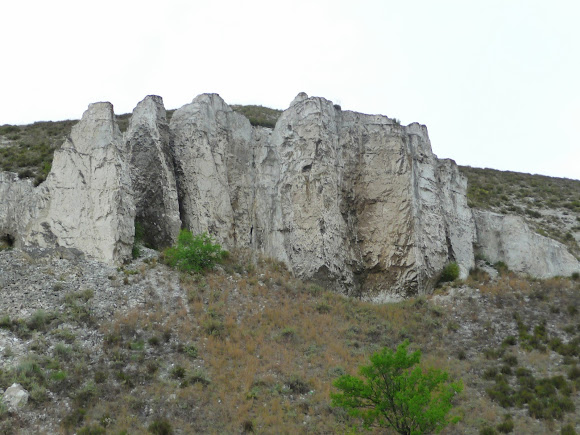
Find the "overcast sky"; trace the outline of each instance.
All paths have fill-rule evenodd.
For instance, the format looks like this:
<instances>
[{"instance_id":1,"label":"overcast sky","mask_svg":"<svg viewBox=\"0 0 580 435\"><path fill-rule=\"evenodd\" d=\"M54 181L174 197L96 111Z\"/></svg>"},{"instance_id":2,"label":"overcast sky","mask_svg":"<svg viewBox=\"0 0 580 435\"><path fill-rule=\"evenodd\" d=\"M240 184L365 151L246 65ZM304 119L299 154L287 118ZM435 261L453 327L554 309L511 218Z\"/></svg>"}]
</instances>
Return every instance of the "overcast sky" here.
<instances>
[{"instance_id":1,"label":"overcast sky","mask_svg":"<svg viewBox=\"0 0 580 435\"><path fill-rule=\"evenodd\" d=\"M393 1L387 0L284 1L100 0L95 2L51 0L20 0L3 3L0 30L0 124L20 124L43 120L79 119L90 102L112 101L116 113L128 113L148 94L162 95L167 109L179 108L203 92L217 92L230 104L258 104L285 110L298 91L327 98L348 110L389 115L407 124L416 121L427 125L434 152L441 158L454 158L459 164L580 179L580 0Z\"/></svg>"}]
</instances>

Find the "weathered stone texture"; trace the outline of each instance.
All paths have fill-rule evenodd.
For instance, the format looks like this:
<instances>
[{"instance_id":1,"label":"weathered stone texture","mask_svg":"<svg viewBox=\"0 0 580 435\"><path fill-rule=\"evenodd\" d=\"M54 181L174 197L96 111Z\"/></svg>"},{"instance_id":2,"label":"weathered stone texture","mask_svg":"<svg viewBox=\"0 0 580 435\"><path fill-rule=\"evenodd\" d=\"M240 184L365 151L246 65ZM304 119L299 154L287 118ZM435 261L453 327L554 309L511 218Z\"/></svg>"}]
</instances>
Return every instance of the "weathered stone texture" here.
<instances>
[{"instance_id":1,"label":"weathered stone texture","mask_svg":"<svg viewBox=\"0 0 580 435\"><path fill-rule=\"evenodd\" d=\"M48 199L24 239L24 245L46 247L59 246L79 249L89 256L107 262L118 262L130 257L133 241L135 212L131 183L122 136L114 119L113 109L111 103L96 103L90 105L79 123L74 126L70 136L55 154L51 171L41 189Z\"/></svg>"},{"instance_id":2,"label":"weathered stone texture","mask_svg":"<svg viewBox=\"0 0 580 435\"><path fill-rule=\"evenodd\" d=\"M244 153L249 152L253 134L251 125L245 117L235 112L216 94L204 94L195 98L193 102L180 108L173 114L170 125L175 163L176 178L181 209L181 217L185 226L195 233L207 232L212 234L227 248L235 247L239 231L249 235L249 229L245 231L235 225L232 195L240 206L246 205L242 186L234 192L230 189L230 178L236 175L228 170L230 166L244 165L247 159ZM235 181L243 186L243 178ZM243 171L243 176L247 175L248 171Z\"/></svg>"},{"instance_id":3,"label":"weathered stone texture","mask_svg":"<svg viewBox=\"0 0 580 435\"><path fill-rule=\"evenodd\" d=\"M166 118L166 113L161 96L148 96L134 108L125 137L126 147L130 160L130 171L136 211L136 221L142 225L144 233L144 243L156 249L160 249L173 245L177 239L181 226L179 207L172 155L170 145L169 127Z\"/></svg>"},{"instance_id":4,"label":"weathered stone texture","mask_svg":"<svg viewBox=\"0 0 580 435\"><path fill-rule=\"evenodd\" d=\"M546 278L556 276L569 276L575 272L580 272L580 262L568 251L564 245L552 239L540 235L532 231L521 217L510 215L504 215L482 210L473 210L476 223L478 252L488 261L493 264L500 261L504 262L511 270L540 278Z\"/></svg>"},{"instance_id":5,"label":"weathered stone texture","mask_svg":"<svg viewBox=\"0 0 580 435\"><path fill-rule=\"evenodd\" d=\"M15 247L22 248L23 237L27 234L29 225L37 215L43 201L39 189L35 189L31 180L20 180L17 174L8 172L0 172L0 237L4 238L13 242Z\"/></svg>"},{"instance_id":6,"label":"weathered stone texture","mask_svg":"<svg viewBox=\"0 0 580 435\"><path fill-rule=\"evenodd\" d=\"M28 246L75 248L96 259L113 264L130 256L135 218L145 226L146 243L159 249L174 243L181 225L195 233L208 232L227 249L250 248L286 263L296 276L319 281L334 290L380 302L431 291L446 263L457 261L463 279L474 265L473 243L491 261L505 261L511 269L537 276L569 275L579 269L578 262L561 244L532 233L522 219L478 211L473 215L466 198L467 181L452 160L440 160L433 154L426 127L415 123L405 126L385 116L343 111L329 100L300 93L281 116L274 129L252 126L246 117L233 111L217 94L202 94L174 113L168 126L161 97L148 96L135 108L124 140L120 134L109 102L92 104L55 158L47 181L35 190L29 182L17 180L14 174L0 174L0 231L15 237L17 245Z\"/></svg>"}]
</instances>

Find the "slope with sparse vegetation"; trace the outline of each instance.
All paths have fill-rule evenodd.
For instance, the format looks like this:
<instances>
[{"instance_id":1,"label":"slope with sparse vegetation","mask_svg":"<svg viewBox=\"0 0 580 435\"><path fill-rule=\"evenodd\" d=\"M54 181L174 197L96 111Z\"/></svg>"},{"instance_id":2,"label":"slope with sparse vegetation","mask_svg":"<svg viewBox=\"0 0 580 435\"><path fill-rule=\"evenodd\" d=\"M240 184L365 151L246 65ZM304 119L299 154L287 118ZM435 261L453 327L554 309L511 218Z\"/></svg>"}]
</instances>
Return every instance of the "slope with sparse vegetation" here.
<instances>
[{"instance_id":1,"label":"slope with sparse vegetation","mask_svg":"<svg viewBox=\"0 0 580 435\"><path fill-rule=\"evenodd\" d=\"M356 374L372 353L387 347L394 350L404 339L423 352L423 365L446 371L453 381L463 380L464 392L452 398L459 424L447 427L442 433L457 434L497 433L513 426L515 433L555 433L568 424L579 427L580 353L580 279L528 280L501 268L501 275L491 269L475 270L465 282L455 281L443 285L432 297L420 297L386 305L375 305L329 292L315 285L295 279L283 264L248 253L234 253L213 271L197 274L172 271L157 260L158 254L146 249L146 255L120 269L98 269L94 264L44 258L33 259L16 251L0 251L0 268L18 271L25 283L4 283L0 295L1 390L18 381L31 393L29 405L19 411L0 410L0 427L4 433L51 431L65 433L153 433L164 428L175 433L343 433L362 422L331 405L332 382L344 374ZM19 284L29 288L26 316L12 299Z\"/></svg>"},{"instance_id":2,"label":"slope with sparse vegetation","mask_svg":"<svg viewBox=\"0 0 580 435\"><path fill-rule=\"evenodd\" d=\"M460 170L468 177L468 204L472 207L485 209L504 214L515 214L523 217L536 232L564 243L576 257L580 259L580 180L575 180L488 169L484 169L460 166Z\"/></svg>"}]
</instances>

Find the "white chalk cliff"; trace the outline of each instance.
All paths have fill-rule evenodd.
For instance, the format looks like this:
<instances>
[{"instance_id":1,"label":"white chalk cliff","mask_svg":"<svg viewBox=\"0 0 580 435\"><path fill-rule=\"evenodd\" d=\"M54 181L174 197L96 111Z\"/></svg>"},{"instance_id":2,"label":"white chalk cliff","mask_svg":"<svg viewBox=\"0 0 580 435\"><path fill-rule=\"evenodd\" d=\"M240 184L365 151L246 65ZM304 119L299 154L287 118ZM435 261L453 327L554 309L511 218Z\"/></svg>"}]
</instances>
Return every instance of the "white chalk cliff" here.
<instances>
[{"instance_id":1,"label":"white chalk cliff","mask_svg":"<svg viewBox=\"0 0 580 435\"><path fill-rule=\"evenodd\" d=\"M120 262L130 257L135 219L144 226L148 244L159 249L174 242L182 225L195 233L208 232L227 248L250 248L285 262L297 276L317 280L338 291L378 301L431 291L446 263L456 261L464 278L474 265L474 246L489 259L506 262L511 269L542 277L580 272L580 264L560 243L532 234L522 220L471 210L466 203L466 180L452 160L441 160L433 155L426 127L415 123L405 127L385 116L343 111L329 100L300 93L281 116L274 129L255 127L242 115L234 111L216 94L202 94L174 113L168 126L161 98L150 95L136 107L124 137L120 134L109 103L92 104L61 149L56 152L52 170L46 182L36 188L8 173L0 173L0 233L8 234L23 248L35 246L75 248L96 259L111 263ZM524 253L533 249L533 262Z\"/></svg>"}]
</instances>

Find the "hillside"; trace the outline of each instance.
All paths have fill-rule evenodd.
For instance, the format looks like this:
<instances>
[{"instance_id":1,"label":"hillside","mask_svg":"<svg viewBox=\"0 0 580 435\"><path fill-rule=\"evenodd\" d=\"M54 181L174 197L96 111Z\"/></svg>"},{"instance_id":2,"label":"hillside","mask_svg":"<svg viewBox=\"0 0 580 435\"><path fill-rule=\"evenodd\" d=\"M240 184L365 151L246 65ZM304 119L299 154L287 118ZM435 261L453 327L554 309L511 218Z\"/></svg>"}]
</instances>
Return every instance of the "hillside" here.
<instances>
[{"instance_id":1,"label":"hillside","mask_svg":"<svg viewBox=\"0 0 580 435\"><path fill-rule=\"evenodd\" d=\"M524 217L528 224L540 234L554 239L566 245L576 257L580 259L580 180L576 180L535 175L489 169L474 168L466 166L460 166L460 170L468 177L468 202L470 206L489 210L503 214L514 214Z\"/></svg>"},{"instance_id":2,"label":"hillside","mask_svg":"<svg viewBox=\"0 0 580 435\"><path fill-rule=\"evenodd\" d=\"M425 126L405 125L385 116L343 111L329 100L300 93L284 113L259 106L234 106L236 113L216 94L202 94L180 109L165 112L161 96L147 96L132 114L114 115L111 103L93 103L73 130L71 121L0 127L0 168L18 172L0 174L0 398L16 382L29 392L28 404L16 409L0 403L0 433L122 434L127 433L349 433L360 422L330 404L331 383L342 374L353 373L384 345L393 349L406 339L423 352L422 367L439 367L464 384L464 391L453 399L459 423L444 430L443 434L574 433L580 425L580 263L560 244L536 233L559 239L579 258L580 181L465 167L433 155ZM182 228L211 236L232 251L221 265L203 273L178 272L168 266L165 248L175 243ZM52 166L50 178L37 190L25 177L41 184Z\"/></svg>"},{"instance_id":3,"label":"hillside","mask_svg":"<svg viewBox=\"0 0 580 435\"><path fill-rule=\"evenodd\" d=\"M386 345L393 348L405 338L424 353L423 364L447 370L453 379L462 379L466 388L454 401L462 422L443 431L447 434L475 434L502 424L508 414L516 433L538 434L555 433L569 423L579 428L580 384L580 281L567 279L527 280L502 269L500 274L484 265L465 281L439 288L433 296L414 298L396 304L376 305L341 296L292 277L281 263L247 253L233 253L227 263L204 275L177 274L159 262L157 252L143 248L143 257L118 269L89 261L59 258L43 253L31 256L18 251L0 251L0 353L0 390L18 381L31 393L28 405L17 411L0 410L0 433L144 433L168 426L176 433L344 433L356 421L330 406L329 395L333 379L344 373L355 373L371 353Z\"/></svg>"}]
</instances>

